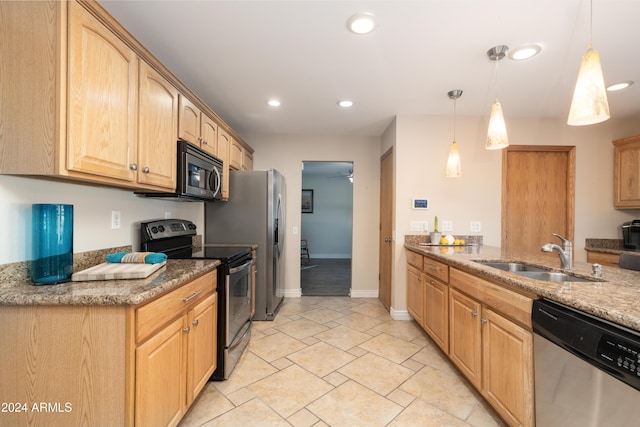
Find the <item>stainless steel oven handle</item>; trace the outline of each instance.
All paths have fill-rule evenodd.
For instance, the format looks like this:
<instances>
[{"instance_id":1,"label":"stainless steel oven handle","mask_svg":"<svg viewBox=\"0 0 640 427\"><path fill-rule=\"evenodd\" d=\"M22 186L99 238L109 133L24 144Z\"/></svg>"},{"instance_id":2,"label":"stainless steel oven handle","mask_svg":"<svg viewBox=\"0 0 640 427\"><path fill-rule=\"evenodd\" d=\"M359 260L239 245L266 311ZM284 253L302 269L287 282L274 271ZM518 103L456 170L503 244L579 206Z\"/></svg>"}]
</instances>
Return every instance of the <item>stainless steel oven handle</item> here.
<instances>
[{"instance_id":1,"label":"stainless steel oven handle","mask_svg":"<svg viewBox=\"0 0 640 427\"><path fill-rule=\"evenodd\" d=\"M245 263L240 266L233 268L229 270L229 274L233 274L238 272L242 270L251 266L253 262L253 260L251 260Z\"/></svg>"},{"instance_id":2,"label":"stainless steel oven handle","mask_svg":"<svg viewBox=\"0 0 640 427\"><path fill-rule=\"evenodd\" d=\"M186 298L183 298L183 302L187 303L188 302L189 302L195 298L202 293L202 290L198 290L200 291L195 292L190 296Z\"/></svg>"},{"instance_id":3,"label":"stainless steel oven handle","mask_svg":"<svg viewBox=\"0 0 640 427\"><path fill-rule=\"evenodd\" d=\"M221 189L221 175L216 166L213 167L213 172L210 176L210 180L209 185L210 187L215 186L215 189L212 188L213 194L215 195L219 194L219 193ZM215 174L215 178L214 180L214 176ZM213 182L210 181L215 181Z\"/></svg>"}]
</instances>

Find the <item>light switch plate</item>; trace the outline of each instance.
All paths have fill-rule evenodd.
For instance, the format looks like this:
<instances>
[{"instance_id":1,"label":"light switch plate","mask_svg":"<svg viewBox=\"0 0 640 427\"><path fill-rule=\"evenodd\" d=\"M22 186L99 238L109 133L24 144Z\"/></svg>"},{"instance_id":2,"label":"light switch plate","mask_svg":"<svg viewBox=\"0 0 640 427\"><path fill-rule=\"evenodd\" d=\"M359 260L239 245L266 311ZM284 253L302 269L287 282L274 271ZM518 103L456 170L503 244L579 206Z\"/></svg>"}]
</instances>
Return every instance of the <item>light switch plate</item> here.
<instances>
[{"instance_id":1,"label":"light switch plate","mask_svg":"<svg viewBox=\"0 0 640 427\"><path fill-rule=\"evenodd\" d=\"M446 220L442 221L441 231L444 232L449 232L453 231L453 222L450 220Z\"/></svg>"},{"instance_id":2,"label":"light switch plate","mask_svg":"<svg viewBox=\"0 0 640 427\"><path fill-rule=\"evenodd\" d=\"M481 222L479 221L471 221L470 224L470 231L473 232L481 232L482 227L481 226Z\"/></svg>"}]
</instances>

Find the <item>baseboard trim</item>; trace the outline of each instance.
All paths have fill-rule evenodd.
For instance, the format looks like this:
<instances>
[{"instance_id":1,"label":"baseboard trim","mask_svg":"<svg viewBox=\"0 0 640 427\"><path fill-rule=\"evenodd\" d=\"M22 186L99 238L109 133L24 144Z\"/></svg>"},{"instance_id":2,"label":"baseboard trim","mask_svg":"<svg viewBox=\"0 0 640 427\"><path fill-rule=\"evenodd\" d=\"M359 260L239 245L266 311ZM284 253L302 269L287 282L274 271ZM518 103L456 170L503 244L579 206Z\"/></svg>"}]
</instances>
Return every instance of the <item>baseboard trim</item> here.
<instances>
[{"instance_id":1,"label":"baseboard trim","mask_svg":"<svg viewBox=\"0 0 640 427\"><path fill-rule=\"evenodd\" d=\"M286 298L300 298L302 295L302 290L303 289L300 288L296 289L285 289L283 295Z\"/></svg>"},{"instance_id":2,"label":"baseboard trim","mask_svg":"<svg viewBox=\"0 0 640 427\"><path fill-rule=\"evenodd\" d=\"M351 289L350 294L351 298L378 298L379 295L378 290L357 290Z\"/></svg>"},{"instance_id":3,"label":"baseboard trim","mask_svg":"<svg viewBox=\"0 0 640 427\"><path fill-rule=\"evenodd\" d=\"M390 315L393 320L412 320L412 318L410 314L409 314L407 310L395 310L392 306L390 310Z\"/></svg>"}]
</instances>

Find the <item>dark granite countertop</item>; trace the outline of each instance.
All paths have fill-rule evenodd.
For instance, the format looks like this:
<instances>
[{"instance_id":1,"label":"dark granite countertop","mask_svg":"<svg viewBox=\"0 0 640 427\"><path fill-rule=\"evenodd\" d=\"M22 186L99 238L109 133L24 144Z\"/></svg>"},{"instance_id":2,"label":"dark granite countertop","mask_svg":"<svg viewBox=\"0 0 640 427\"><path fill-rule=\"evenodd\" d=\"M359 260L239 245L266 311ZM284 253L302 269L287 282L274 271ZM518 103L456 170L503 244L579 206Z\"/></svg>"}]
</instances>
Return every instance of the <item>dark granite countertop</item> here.
<instances>
[{"instance_id":1,"label":"dark granite countertop","mask_svg":"<svg viewBox=\"0 0 640 427\"><path fill-rule=\"evenodd\" d=\"M70 305L134 305L139 304L180 286L214 269L221 263L217 260L177 260L169 259L165 266L145 279L139 279L69 282L56 285L46 285L36 286L29 280L25 279L3 284L0 288L0 305L55 305L59 304Z\"/></svg>"},{"instance_id":2,"label":"dark granite countertop","mask_svg":"<svg viewBox=\"0 0 640 427\"><path fill-rule=\"evenodd\" d=\"M514 290L521 289L591 314L635 330L640 331L640 305L638 301L640 294L640 272L604 266L598 282L547 282L526 278L474 262L483 260L520 261L552 269L559 270L559 257L542 254L520 253L513 251L508 253L499 248L486 246L443 247L431 246L422 246L417 242L407 242L404 247L444 262L454 267L494 281ZM585 262L574 262L573 273L579 276L594 278L592 274L592 265Z\"/></svg>"}]
</instances>

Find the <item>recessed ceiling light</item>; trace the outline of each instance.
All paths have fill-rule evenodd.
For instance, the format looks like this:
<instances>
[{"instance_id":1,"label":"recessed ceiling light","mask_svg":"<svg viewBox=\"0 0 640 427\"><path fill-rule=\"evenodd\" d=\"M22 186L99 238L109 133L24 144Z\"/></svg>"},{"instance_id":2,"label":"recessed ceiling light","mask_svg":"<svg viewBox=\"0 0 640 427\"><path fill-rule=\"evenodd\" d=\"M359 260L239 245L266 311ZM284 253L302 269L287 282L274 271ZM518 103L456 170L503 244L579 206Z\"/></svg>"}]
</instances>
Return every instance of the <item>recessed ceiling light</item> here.
<instances>
[{"instance_id":1,"label":"recessed ceiling light","mask_svg":"<svg viewBox=\"0 0 640 427\"><path fill-rule=\"evenodd\" d=\"M350 17L347 22L347 28L352 32L359 35L367 34L374 30L376 26L375 18L372 14L366 13L359 13Z\"/></svg>"},{"instance_id":2,"label":"recessed ceiling light","mask_svg":"<svg viewBox=\"0 0 640 427\"><path fill-rule=\"evenodd\" d=\"M522 60L530 58L536 55L541 52L542 48L539 44L531 44L530 45L526 45L518 47L510 51L508 55L510 59L515 60Z\"/></svg>"},{"instance_id":3,"label":"recessed ceiling light","mask_svg":"<svg viewBox=\"0 0 640 427\"><path fill-rule=\"evenodd\" d=\"M339 107L348 108L353 106L353 101L347 100L342 100L338 102Z\"/></svg>"},{"instance_id":4,"label":"recessed ceiling light","mask_svg":"<svg viewBox=\"0 0 640 427\"><path fill-rule=\"evenodd\" d=\"M628 88L630 86L635 82L631 81L625 81L619 83L613 84L607 87L607 91L617 91Z\"/></svg>"},{"instance_id":5,"label":"recessed ceiling light","mask_svg":"<svg viewBox=\"0 0 640 427\"><path fill-rule=\"evenodd\" d=\"M281 103L278 99L269 99L267 102L268 105L272 107L278 107L282 104Z\"/></svg>"}]
</instances>

